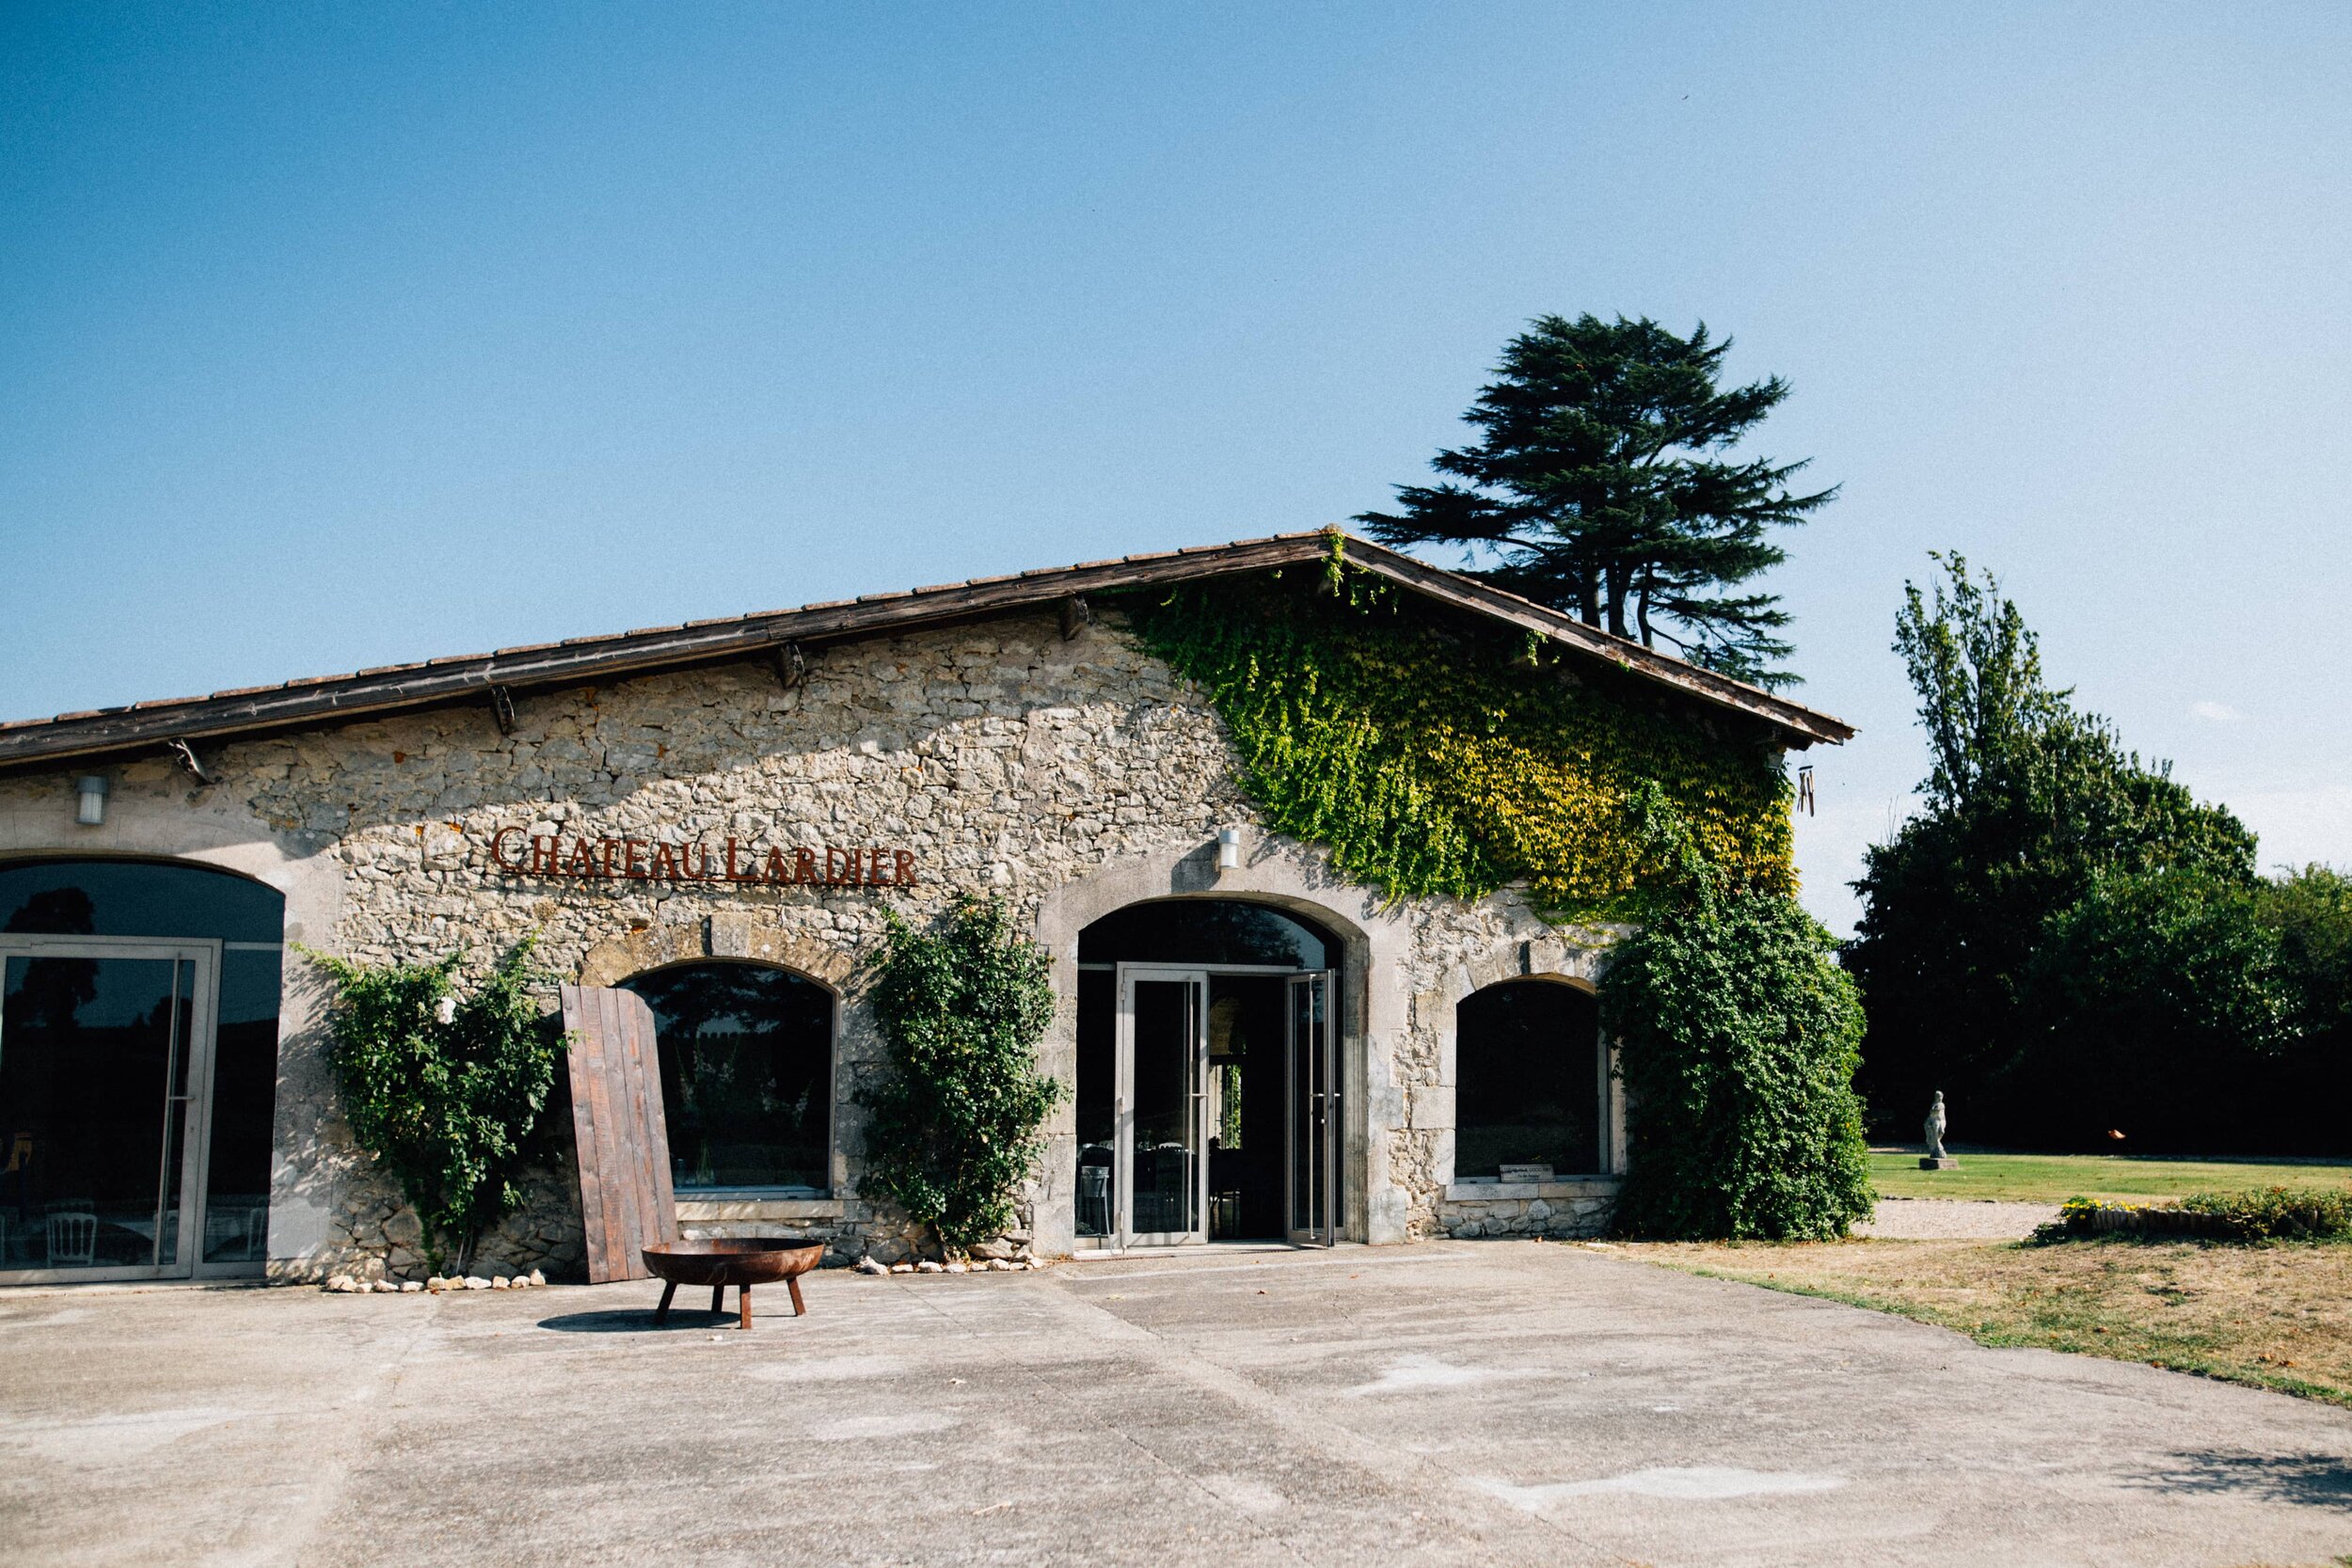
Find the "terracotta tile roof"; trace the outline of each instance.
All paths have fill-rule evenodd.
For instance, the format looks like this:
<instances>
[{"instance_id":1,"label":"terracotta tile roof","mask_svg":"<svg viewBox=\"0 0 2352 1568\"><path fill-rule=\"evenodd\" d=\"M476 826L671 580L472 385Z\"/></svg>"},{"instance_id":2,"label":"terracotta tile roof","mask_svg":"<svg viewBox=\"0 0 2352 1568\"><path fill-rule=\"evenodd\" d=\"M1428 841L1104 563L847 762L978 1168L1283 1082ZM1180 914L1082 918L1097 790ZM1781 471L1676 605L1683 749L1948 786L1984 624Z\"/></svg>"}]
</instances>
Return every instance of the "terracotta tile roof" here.
<instances>
[{"instance_id":1,"label":"terracotta tile roof","mask_svg":"<svg viewBox=\"0 0 2352 1568\"><path fill-rule=\"evenodd\" d=\"M777 654L788 643L818 644L995 615L1119 588L1259 570L1322 558L1330 546L1328 530L1136 555L757 612L368 669L0 724L0 770L151 752L171 741L221 741L265 731L335 723L487 696L492 688L539 689ZM1658 681L1702 701L1764 721L1793 747L1849 739L1854 731L1841 721L1606 632L1481 582L1347 535L1343 547L1350 562L1429 597L1542 635L1554 642Z\"/></svg>"}]
</instances>

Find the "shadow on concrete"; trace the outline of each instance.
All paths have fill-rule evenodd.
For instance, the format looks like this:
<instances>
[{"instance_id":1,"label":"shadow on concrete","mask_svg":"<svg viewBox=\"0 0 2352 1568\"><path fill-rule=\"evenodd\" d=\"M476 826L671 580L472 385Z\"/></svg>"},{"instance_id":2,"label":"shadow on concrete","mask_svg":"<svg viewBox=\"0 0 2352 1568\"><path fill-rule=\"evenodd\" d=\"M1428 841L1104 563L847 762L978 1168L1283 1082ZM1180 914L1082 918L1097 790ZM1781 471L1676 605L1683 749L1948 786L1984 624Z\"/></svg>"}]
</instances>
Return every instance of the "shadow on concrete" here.
<instances>
[{"instance_id":1,"label":"shadow on concrete","mask_svg":"<svg viewBox=\"0 0 2352 1568\"><path fill-rule=\"evenodd\" d=\"M2226 1494L2267 1502L2352 1511L2352 1466L2343 1456L2328 1454L2278 1455L2212 1452L2185 1452L2172 1455L2169 1463L2131 1480L2131 1484L2173 1493Z\"/></svg>"},{"instance_id":2,"label":"shadow on concrete","mask_svg":"<svg viewBox=\"0 0 2352 1568\"><path fill-rule=\"evenodd\" d=\"M666 1323L657 1325L652 1308L567 1313L541 1320L535 1326L558 1332L593 1334L663 1333L720 1326L735 1327L739 1314L733 1309L716 1312L674 1307Z\"/></svg>"}]
</instances>

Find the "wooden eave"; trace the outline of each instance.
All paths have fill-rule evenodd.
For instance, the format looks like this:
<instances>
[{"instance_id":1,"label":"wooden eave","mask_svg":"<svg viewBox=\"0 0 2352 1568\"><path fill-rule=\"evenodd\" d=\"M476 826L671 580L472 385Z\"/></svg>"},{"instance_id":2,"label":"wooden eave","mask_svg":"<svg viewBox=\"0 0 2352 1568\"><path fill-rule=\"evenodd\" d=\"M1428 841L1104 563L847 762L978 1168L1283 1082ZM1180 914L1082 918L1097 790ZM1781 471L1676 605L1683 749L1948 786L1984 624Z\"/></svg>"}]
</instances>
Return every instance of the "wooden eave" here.
<instances>
[{"instance_id":1,"label":"wooden eave","mask_svg":"<svg viewBox=\"0 0 2352 1568\"><path fill-rule=\"evenodd\" d=\"M278 730L317 727L488 698L493 689L538 691L772 655L791 642L806 648L1032 610L1094 594L1324 562L1331 534L1322 531L1104 561L739 616L447 658L0 724L0 773L151 753L173 743L218 743ZM1757 719L1791 748L1849 739L1854 730L1835 718L1595 628L1535 603L1351 536L1343 546L1349 563L1442 604L1530 631L1565 648L1659 682L1707 704Z\"/></svg>"}]
</instances>

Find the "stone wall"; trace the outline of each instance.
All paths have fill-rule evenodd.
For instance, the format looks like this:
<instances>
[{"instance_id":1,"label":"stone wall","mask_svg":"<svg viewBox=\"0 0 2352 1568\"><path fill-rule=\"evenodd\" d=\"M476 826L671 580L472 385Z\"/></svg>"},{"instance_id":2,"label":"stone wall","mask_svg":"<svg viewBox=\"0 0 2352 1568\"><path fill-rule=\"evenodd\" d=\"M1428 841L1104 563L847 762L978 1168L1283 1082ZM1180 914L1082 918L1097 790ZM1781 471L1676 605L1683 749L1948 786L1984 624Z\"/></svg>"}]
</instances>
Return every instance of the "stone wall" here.
<instances>
[{"instance_id":1,"label":"stone wall","mask_svg":"<svg viewBox=\"0 0 2352 1568\"><path fill-rule=\"evenodd\" d=\"M855 1098L882 1053L861 988L889 905L920 921L965 892L1001 894L1033 917L1055 892L1120 865L1189 863L1222 825L1252 825L1219 720L1200 694L1137 648L1108 612L1073 641L1044 613L834 646L788 690L768 666L745 663L519 696L514 734L501 734L487 706L460 706L242 742L206 752L201 784L160 761L116 769L116 805L147 850L168 852L171 821L210 822L207 855L230 822L250 822L280 881L315 915L290 934L360 962L426 958L464 943L475 967L529 932L556 972L603 985L656 964L708 955L764 958L810 974L839 995L833 1196L735 1213L685 1210L696 1227L793 1225L836 1253L904 1251L903 1227L856 1197L862 1128ZM1391 904L1335 879L1313 848L1267 843L1336 925L1380 932L1352 1046L1359 1086L1348 1145L1395 1203L1350 1214L1351 1231L1376 1241L1451 1234L1553 1217L1451 1200L1453 1003L1495 977L1550 972L1589 981L1612 932L1560 930L1509 892L1475 904L1439 898ZM421 1273L414 1220L340 1121L326 1068L316 973L290 959L272 1216L272 1272L281 1277ZM497 874L484 846L506 826L547 835L908 847L915 854L915 886L839 888L518 879ZM485 1264L564 1275L580 1266L578 1197L562 1164L535 1174L527 1208L484 1243ZM0 849L85 847L47 815L68 774L0 782ZM1041 1248L1068 1234L1067 1194L1049 1170L1025 1196ZM1068 1100L1049 1132L1068 1154Z\"/></svg>"},{"instance_id":2,"label":"stone wall","mask_svg":"<svg viewBox=\"0 0 2352 1568\"><path fill-rule=\"evenodd\" d=\"M1586 1237L1603 1233L1620 1183L1616 1178L1600 1177L1536 1183L1463 1182L1451 1185L1436 1207L1435 1220L1447 1235L1460 1240L1486 1237Z\"/></svg>"}]
</instances>

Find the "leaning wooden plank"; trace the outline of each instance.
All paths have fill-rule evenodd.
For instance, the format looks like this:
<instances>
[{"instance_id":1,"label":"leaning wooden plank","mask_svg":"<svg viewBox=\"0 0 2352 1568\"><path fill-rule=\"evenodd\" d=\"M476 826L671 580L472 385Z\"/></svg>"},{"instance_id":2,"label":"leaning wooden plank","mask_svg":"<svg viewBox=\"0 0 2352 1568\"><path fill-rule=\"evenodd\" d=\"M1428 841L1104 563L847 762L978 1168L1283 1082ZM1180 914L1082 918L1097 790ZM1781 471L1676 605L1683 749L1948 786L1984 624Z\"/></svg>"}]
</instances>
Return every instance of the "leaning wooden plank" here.
<instances>
[{"instance_id":1,"label":"leaning wooden plank","mask_svg":"<svg viewBox=\"0 0 2352 1568\"><path fill-rule=\"evenodd\" d=\"M671 1243L679 1239L670 1156L666 1133L666 1104L663 1099L659 1057L657 1025L649 1006L632 993L637 1022L634 1034L649 1102L648 1133L648 1156L653 1175L651 1192L656 1207L659 1240Z\"/></svg>"},{"instance_id":2,"label":"leaning wooden plank","mask_svg":"<svg viewBox=\"0 0 2352 1568\"><path fill-rule=\"evenodd\" d=\"M675 1202L669 1180L665 1107L661 1096L656 1024L650 1006L639 996L625 991L620 999L624 1023L619 1035L629 1060L628 1073L632 1090L632 1129L638 1139L635 1162L645 1239L648 1243L676 1240Z\"/></svg>"},{"instance_id":3,"label":"leaning wooden plank","mask_svg":"<svg viewBox=\"0 0 2352 1568\"><path fill-rule=\"evenodd\" d=\"M644 1277L642 1260L632 1242L633 1180L628 1159L628 1093L626 1084L618 1081L624 1057L618 1039L619 1016L613 990L599 988L596 999L599 1026L599 1065L593 1089L596 1098L598 1132L597 1156L608 1196L604 1238L610 1279L621 1280Z\"/></svg>"},{"instance_id":4,"label":"leaning wooden plank","mask_svg":"<svg viewBox=\"0 0 2352 1568\"><path fill-rule=\"evenodd\" d=\"M572 1044L566 1053L588 1276L593 1284L611 1279L610 1250L605 1242L607 1200L596 1116L596 1083L602 1069L602 1029L596 990L567 986L560 988L564 1025Z\"/></svg>"}]
</instances>

